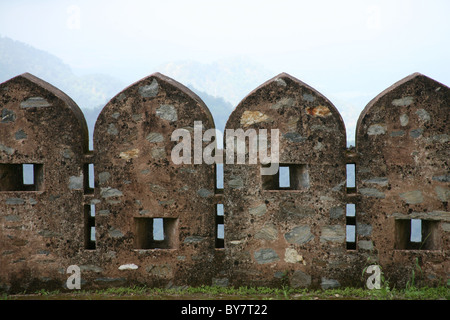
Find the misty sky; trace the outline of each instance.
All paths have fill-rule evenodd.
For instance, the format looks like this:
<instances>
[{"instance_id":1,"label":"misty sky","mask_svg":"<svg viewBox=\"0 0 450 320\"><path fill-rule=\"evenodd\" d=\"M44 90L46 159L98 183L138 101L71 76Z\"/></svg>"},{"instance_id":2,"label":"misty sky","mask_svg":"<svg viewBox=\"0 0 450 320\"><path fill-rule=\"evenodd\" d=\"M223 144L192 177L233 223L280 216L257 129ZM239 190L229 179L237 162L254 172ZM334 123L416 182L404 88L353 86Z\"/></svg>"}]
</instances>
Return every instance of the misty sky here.
<instances>
[{"instance_id":1,"label":"misty sky","mask_svg":"<svg viewBox=\"0 0 450 320\"><path fill-rule=\"evenodd\" d=\"M156 71L158 67L168 62L190 60L208 63L231 57L242 56L260 64L274 76L284 71L314 87L330 99L345 116L345 105L357 105L360 110L376 95L395 82L412 73L419 72L445 84L450 85L450 0L331 1L246 0L208 1L190 0L139 1L89 0L54 1L48 0L0 0L0 35L24 42L58 56L78 74L101 72L117 77L129 84Z\"/></svg>"}]
</instances>

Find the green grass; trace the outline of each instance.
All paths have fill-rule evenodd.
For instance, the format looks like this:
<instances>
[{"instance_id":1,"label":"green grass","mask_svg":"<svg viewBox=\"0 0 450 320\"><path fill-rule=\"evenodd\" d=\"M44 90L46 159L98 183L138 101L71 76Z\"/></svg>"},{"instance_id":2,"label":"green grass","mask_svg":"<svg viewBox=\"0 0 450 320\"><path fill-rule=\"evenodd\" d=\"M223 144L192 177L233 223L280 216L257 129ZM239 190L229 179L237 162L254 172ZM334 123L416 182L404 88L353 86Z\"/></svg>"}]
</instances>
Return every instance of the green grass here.
<instances>
[{"instance_id":1,"label":"green grass","mask_svg":"<svg viewBox=\"0 0 450 320\"><path fill-rule=\"evenodd\" d=\"M404 289L391 289L387 286L377 289L372 290L360 288L342 288L323 290L295 289L288 287L279 288L257 287L227 287L211 286L189 287L174 289L150 288L138 286L132 287L120 287L97 290L79 290L67 292L40 290L36 292L17 295L9 295L3 294L1 300L28 299L41 299L54 300L77 299L92 300L105 299L109 300L116 299L145 300L165 300L172 299L181 300L185 299L194 300L225 299L256 300L327 300L331 299L354 300L432 300L443 299L450 300L450 287L442 287L430 288L426 287L420 288L410 286Z\"/></svg>"}]
</instances>

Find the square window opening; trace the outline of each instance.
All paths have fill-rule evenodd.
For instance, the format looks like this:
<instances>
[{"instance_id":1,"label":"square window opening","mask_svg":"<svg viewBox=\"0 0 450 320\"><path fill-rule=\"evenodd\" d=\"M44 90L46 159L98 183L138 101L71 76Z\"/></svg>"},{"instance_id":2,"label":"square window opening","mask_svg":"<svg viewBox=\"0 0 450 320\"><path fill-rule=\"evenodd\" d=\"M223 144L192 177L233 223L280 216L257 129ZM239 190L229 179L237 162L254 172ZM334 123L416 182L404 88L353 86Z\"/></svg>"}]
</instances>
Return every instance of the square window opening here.
<instances>
[{"instance_id":1,"label":"square window opening","mask_svg":"<svg viewBox=\"0 0 450 320\"><path fill-rule=\"evenodd\" d=\"M395 248L399 250L435 250L439 248L438 225L438 221L418 219L397 219L395 222Z\"/></svg>"},{"instance_id":2,"label":"square window opening","mask_svg":"<svg viewBox=\"0 0 450 320\"><path fill-rule=\"evenodd\" d=\"M308 189L310 185L308 167L306 164L279 164L279 168L276 174L272 175L261 175L262 182L262 186L263 190L297 190ZM262 165L265 167L269 167L270 165Z\"/></svg>"},{"instance_id":3,"label":"square window opening","mask_svg":"<svg viewBox=\"0 0 450 320\"><path fill-rule=\"evenodd\" d=\"M38 164L29 163L25 164L0 164L0 191L43 191L43 184L44 180L43 175L44 171L43 168L43 164Z\"/></svg>"},{"instance_id":4,"label":"square window opening","mask_svg":"<svg viewBox=\"0 0 450 320\"><path fill-rule=\"evenodd\" d=\"M177 218L158 218L136 217L134 220L135 231L134 246L137 249L173 249L177 248Z\"/></svg>"}]
</instances>

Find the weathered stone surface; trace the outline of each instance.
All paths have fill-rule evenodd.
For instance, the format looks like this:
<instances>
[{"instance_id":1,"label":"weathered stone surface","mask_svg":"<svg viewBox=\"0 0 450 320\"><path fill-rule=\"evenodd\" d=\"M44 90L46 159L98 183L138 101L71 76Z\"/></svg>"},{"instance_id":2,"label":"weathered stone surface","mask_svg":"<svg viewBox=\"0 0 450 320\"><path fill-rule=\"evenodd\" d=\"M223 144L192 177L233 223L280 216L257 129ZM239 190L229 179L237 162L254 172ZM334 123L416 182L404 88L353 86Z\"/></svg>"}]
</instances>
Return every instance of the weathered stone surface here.
<instances>
[{"instance_id":1,"label":"weathered stone surface","mask_svg":"<svg viewBox=\"0 0 450 320\"><path fill-rule=\"evenodd\" d=\"M21 220L19 215L13 214L5 216L5 221L10 222L16 222Z\"/></svg>"},{"instance_id":2,"label":"weathered stone surface","mask_svg":"<svg viewBox=\"0 0 450 320\"><path fill-rule=\"evenodd\" d=\"M286 248L285 252L285 256L284 261L288 262L289 263L301 263L306 264L303 258L303 256L298 253L295 249L291 248Z\"/></svg>"},{"instance_id":3,"label":"weathered stone surface","mask_svg":"<svg viewBox=\"0 0 450 320\"><path fill-rule=\"evenodd\" d=\"M283 213L294 216L303 217L307 217L311 216L315 214L315 210L309 207L303 206L298 206L291 202L286 202L288 203L283 203L280 208Z\"/></svg>"},{"instance_id":4,"label":"weathered stone surface","mask_svg":"<svg viewBox=\"0 0 450 320\"><path fill-rule=\"evenodd\" d=\"M15 136L14 134L16 140L18 140L27 139L27 135L23 129L19 129L15 134Z\"/></svg>"},{"instance_id":5,"label":"weathered stone surface","mask_svg":"<svg viewBox=\"0 0 450 320\"><path fill-rule=\"evenodd\" d=\"M399 107L400 106L408 106L414 103L414 97L410 96L405 97L392 100L392 105Z\"/></svg>"},{"instance_id":6,"label":"weathered stone surface","mask_svg":"<svg viewBox=\"0 0 450 320\"><path fill-rule=\"evenodd\" d=\"M370 236L372 232L372 226L368 224L362 223L357 222L356 225L356 231L358 235L365 236Z\"/></svg>"},{"instance_id":7,"label":"weathered stone surface","mask_svg":"<svg viewBox=\"0 0 450 320\"><path fill-rule=\"evenodd\" d=\"M385 198L385 193L378 190L379 189L371 188L360 188L359 191L362 195L369 197L380 198Z\"/></svg>"},{"instance_id":8,"label":"weathered stone surface","mask_svg":"<svg viewBox=\"0 0 450 320\"><path fill-rule=\"evenodd\" d=\"M76 190L80 190L84 188L84 179L83 175L79 176L73 176L69 177L69 183L68 185L69 189Z\"/></svg>"},{"instance_id":9,"label":"weathered stone surface","mask_svg":"<svg viewBox=\"0 0 450 320\"><path fill-rule=\"evenodd\" d=\"M178 119L178 115L176 110L174 106L172 105L168 105L162 104L156 111L156 115L161 118L170 121L177 121Z\"/></svg>"},{"instance_id":10,"label":"weathered stone surface","mask_svg":"<svg viewBox=\"0 0 450 320\"><path fill-rule=\"evenodd\" d=\"M119 197L123 196L123 194L120 190L113 188L108 187L106 188L101 188L101 190L100 194L102 198Z\"/></svg>"},{"instance_id":11,"label":"weathered stone surface","mask_svg":"<svg viewBox=\"0 0 450 320\"><path fill-rule=\"evenodd\" d=\"M285 238L288 243L298 244L302 244L306 243L310 241L314 238L314 236L311 232L310 227L309 225L301 225L303 226L298 226L294 227L291 231L285 234Z\"/></svg>"},{"instance_id":12,"label":"weathered stone surface","mask_svg":"<svg viewBox=\"0 0 450 320\"><path fill-rule=\"evenodd\" d=\"M4 145L0 143L0 151L4 152L9 155L13 155L15 151L15 149Z\"/></svg>"},{"instance_id":13,"label":"weathered stone surface","mask_svg":"<svg viewBox=\"0 0 450 320\"><path fill-rule=\"evenodd\" d=\"M119 157L126 160L131 160L129 159L135 158L139 156L140 150L137 148L136 148L129 150L120 152Z\"/></svg>"},{"instance_id":14,"label":"weathered stone surface","mask_svg":"<svg viewBox=\"0 0 450 320\"><path fill-rule=\"evenodd\" d=\"M368 184L373 184L381 186L387 186L389 181L390 180L386 177L373 177L375 178L366 179L368 180L363 180L363 183Z\"/></svg>"},{"instance_id":15,"label":"weathered stone surface","mask_svg":"<svg viewBox=\"0 0 450 320\"><path fill-rule=\"evenodd\" d=\"M310 286L312 281L312 280L311 276L300 270L296 270L293 274L290 279L290 286L293 288L306 288Z\"/></svg>"},{"instance_id":16,"label":"weathered stone surface","mask_svg":"<svg viewBox=\"0 0 450 320\"><path fill-rule=\"evenodd\" d=\"M99 273L103 271L103 268L100 267L95 265L80 265L80 268L81 272L94 272Z\"/></svg>"},{"instance_id":17,"label":"weathered stone surface","mask_svg":"<svg viewBox=\"0 0 450 320\"><path fill-rule=\"evenodd\" d=\"M155 97L158 93L159 91L159 87L158 83L156 79L153 79L151 83L151 84L139 87L138 92L142 97L147 98ZM126 95L123 93L122 93L118 96L120 97L119 101L123 100Z\"/></svg>"},{"instance_id":18,"label":"weathered stone surface","mask_svg":"<svg viewBox=\"0 0 450 320\"><path fill-rule=\"evenodd\" d=\"M359 249L366 250L372 250L373 248L373 242L368 240L360 240L359 242L358 240L358 245Z\"/></svg>"},{"instance_id":19,"label":"weathered stone surface","mask_svg":"<svg viewBox=\"0 0 450 320\"><path fill-rule=\"evenodd\" d=\"M197 236L189 236L185 238L184 243L189 244L202 242L203 241L207 239L205 237Z\"/></svg>"},{"instance_id":20,"label":"weathered stone surface","mask_svg":"<svg viewBox=\"0 0 450 320\"><path fill-rule=\"evenodd\" d=\"M59 233L51 230L45 229L46 230L41 230L37 233L41 236L45 238L59 237L62 235Z\"/></svg>"},{"instance_id":21,"label":"weathered stone surface","mask_svg":"<svg viewBox=\"0 0 450 320\"><path fill-rule=\"evenodd\" d=\"M7 198L5 202L8 205L20 205L25 203L25 200L20 198Z\"/></svg>"},{"instance_id":22,"label":"weathered stone surface","mask_svg":"<svg viewBox=\"0 0 450 320\"><path fill-rule=\"evenodd\" d=\"M332 279L322 278L321 281L321 288L324 290L331 289L335 288L340 287L340 284L338 280Z\"/></svg>"},{"instance_id":23,"label":"weathered stone surface","mask_svg":"<svg viewBox=\"0 0 450 320\"><path fill-rule=\"evenodd\" d=\"M210 190L208 190L203 188L197 191L198 195L199 195L204 198L207 198L212 196L215 194Z\"/></svg>"},{"instance_id":24,"label":"weathered stone surface","mask_svg":"<svg viewBox=\"0 0 450 320\"><path fill-rule=\"evenodd\" d=\"M243 187L243 180L240 178L234 178L228 181L228 186L231 188L235 189L239 189Z\"/></svg>"},{"instance_id":25,"label":"weathered stone surface","mask_svg":"<svg viewBox=\"0 0 450 320\"><path fill-rule=\"evenodd\" d=\"M245 111L242 116L240 122L240 124L244 127L246 127L250 125L262 122L266 122L270 120L270 118L265 114L259 111Z\"/></svg>"},{"instance_id":26,"label":"weathered stone surface","mask_svg":"<svg viewBox=\"0 0 450 320\"><path fill-rule=\"evenodd\" d=\"M1 118L0 122L3 123L5 123L14 122L16 118L15 112L13 110L9 110L5 108L3 108L1 114Z\"/></svg>"},{"instance_id":27,"label":"weathered stone surface","mask_svg":"<svg viewBox=\"0 0 450 320\"><path fill-rule=\"evenodd\" d=\"M268 240L268 241L272 240L276 240L278 237L278 232L275 225L271 224L266 224L268 225L264 225L255 235L256 240L257 239Z\"/></svg>"},{"instance_id":28,"label":"weathered stone surface","mask_svg":"<svg viewBox=\"0 0 450 320\"><path fill-rule=\"evenodd\" d=\"M112 175L108 172L101 172L98 174L99 184L101 185L105 184L110 178L111 176Z\"/></svg>"},{"instance_id":29,"label":"weathered stone surface","mask_svg":"<svg viewBox=\"0 0 450 320\"><path fill-rule=\"evenodd\" d=\"M438 199L443 202L446 202L450 200L450 188L440 187L442 186L436 186L435 189Z\"/></svg>"},{"instance_id":30,"label":"weathered stone surface","mask_svg":"<svg viewBox=\"0 0 450 320\"><path fill-rule=\"evenodd\" d=\"M405 277L396 273L397 267L406 266L411 256L407 253L412 249L420 254L420 250L436 250L441 253L433 256L421 255L423 272L432 274L437 271L432 266L438 261L445 264L442 250L447 250L450 243L448 236L437 226L447 219L436 212L446 209L448 198L445 194L448 182L446 178L449 156L443 144L448 143L449 127L449 106L450 92L448 87L417 72L397 82L372 100L360 115L357 126L356 147L358 157L357 166L357 190L362 196L357 205L356 230L358 237L356 243L358 250L373 252L382 266L393 266L391 270L384 269L385 275L390 274L390 280L400 285L406 282ZM410 219L422 219L422 230L430 233L420 246L410 240L411 229Z\"/></svg>"},{"instance_id":31,"label":"weathered stone surface","mask_svg":"<svg viewBox=\"0 0 450 320\"><path fill-rule=\"evenodd\" d=\"M415 113L418 115L419 119L425 122L430 121L430 114L424 109L418 109Z\"/></svg>"},{"instance_id":32,"label":"weathered stone surface","mask_svg":"<svg viewBox=\"0 0 450 320\"><path fill-rule=\"evenodd\" d=\"M324 226L321 231L320 241L323 242L327 241L334 242L344 242L345 240L345 230L343 226L339 225L332 225L328 226Z\"/></svg>"},{"instance_id":33,"label":"weathered stone surface","mask_svg":"<svg viewBox=\"0 0 450 320\"><path fill-rule=\"evenodd\" d=\"M31 108L50 107L51 105L45 98L41 97L31 97L26 100L20 103L20 106L23 108Z\"/></svg>"},{"instance_id":34,"label":"weathered stone surface","mask_svg":"<svg viewBox=\"0 0 450 320\"><path fill-rule=\"evenodd\" d=\"M224 287L228 287L230 282L228 278L213 278L212 281L212 285L215 286Z\"/></svg>"},{"instance_id":35,"label":"weathered stone surface","mask_svg":"<svg viewBox=\"0 0 450 320\"><path fill-rule=\"evenodd\" d=\"M270 107L272 109L276 109L293 107L295 104L296 103L294 99L290 97L285 97L283 98L282 98L277 102Z\"/></svg>"},{"instance_id":36,"label":"weathered stone surface","mask_svg":"<svg viewBox=\"0 0 450 320\"><path fill-rule=\"evenodd\" d=\"M229 250L230 257L238 262L242 252L257 252L268 245L279 255L276 262L272 262L275 270L269 274L265 270L270 263L258 263L254 268L254 274L236 275L232 281L261 281L261 277L273 280L273 276L288 268L294 271L300 269L310 276L318 277L317 271L312 265L304 264L306 260L297 247L306 248L311 251L324 253L328 248L328 244L321 244L315 238L315 231L330 223L330 211L333 215L334 224L340 223L344 224L343 211L332 207L346 207L339 194L345 189L345 172L332 170L333 166L344 167L345 135L345 127L335 107L321 94L301 81L283 73L269 80L250 93L234 110L229 118L225 129L246 129L265 130L269 133L275 129L279 130L279 163L289 171L290 186L281 187L279 174L270 177L260 175L261 164L243 166L224 163L225 186L224 193L226 209L225 223L228 231L229 239L225 235L225 245ZM273 143L268 136L270 144L267 149L261 148L270 155ZM343 182L340 191L335 191L331 188ZM322 201L318 199L333 199Z\"/></svg>"},{"instance_id":37,"label":"weathered stone surface","mask_svg":"<svg viewBox=\"0 0 450 320\"><path fill-rule=\"evenodd\" d=\"M163 142L164 138L162 134L157 132L152 132L148 135L147 135L146 139L150 142L154 143Z\"/></svg>"},{"instance_id":38,"label":"weathered stone surface","mask_svg":"<svg viewBox=\"0 0 450 320\"><path fill-rule=\"evenodd\" d=\"M260 216L264 215L267 211L267 207L265 203L252 207L250 207L249 210L250 215L259 216Z\"/></svg>"},{"instance_id":39,"label":"weathered stone surface","mask_svg":"<svg viewBox=\"0 0 450 320\"><path fill-rule=\"evenodd\" d=\"M393 137L401 137L405 135L405 131L401 130L397 131L394 131L390 133L390 136Z\"/></svg>"},{"instance_id":40,"label":"weathered stone surface","mask_svg":"<svg viewBox=\"0 0 450 320\"><path fill-rule=\"evenodd\" d=\"M369 136L370 135L376 135L385 134L387 129L386 130L386 125L382 124L374 124L369 127L367 132Z\"/></svg>"},{"instance_id":41,"label":"weathered stone surface","mask_svg":"<svg viewBox=\"0 0 450 320\"><path fill-rule=\"evenodd\" d=\"M335 219L337 219L343 216L344 214L344 209L341 207L332 207L330 210L330 218Z\"/></svg>"},{"instance_id":42,"label":"weathered stone surface","mask_svg":"<svg viewBox=\"0 0 450 320\"><path fill-rule=\"evenodd\" d=\"M109 236L113 238L120 238L124 236L124 234L119 230L114 228L110 228L108 234L109 232Z\"/></svg>"},{"instance_id":43,"label":"weathered stone surface","mask_svg":"<svg viewBox=\"0 0 450 320\"><path fill-rule=\"evenodd\" d=\"M173 270L172 266L168 264L163 264L159 265L152 265L148 267L146 267L146 271L150 274L159 277L166 278L172 276Z\"/></svg>"},{"instance_id":44,"label":"weathered stone surface","mask_svg":"<svg viewBox=\"0 0 450 320\"><path fill-rule=\"evenodd\" d=\"M310 107L306 108L306 112L310 115L314 116L325 117L329 116L332 114L330 110L327 106L321 105L319 105L315 107Z\"/></svg>"},{"instance_id":45,"label":"weathered stone surface","mask_svg":"<svg viewBox=\"0 0 450 320\"><path fill-rule=\"evenodd\" d=\"M166 157L166 152L164 148L156 147L151 150L151 154L154 159L161 159Z\"/></svg>"},{"instance_id":46,"label":"weathered stone surface","mask_svg":"<svg viewBox=\"0 0 450 320\"><path fill-rule=\"evenodd\" d=\"M441 175L439 176L434 176L433 175L432 180L442 182L450 182L450 175Z\"/></svg>"},{"instance_id":47,"label":"weathered stone surface","mask_svg":"<svg viewBox=\"0 0 450 320\"><path fill-rule=\"evenodd\" d=\"M298 133L294 132L289 132L287 133L282 136L286 139L296 143L305 141L306 139L307 138L302 136Z\"/></svg>"},{"instance_id":48,"label":"weathered stone surface","mask_svg":"<svg viewBox=\"0 0 450 320\"><path fill-rule=\"evenodd\" d=\"M400 122L401 126L406 126L409 122L409 116L406 114L401 114L400 117Z\"/></svg>"},{"instance_id":49,"label":"weathered stone surface","mask_svg":"<svg viewBox=\"0 0 450 320\"><path fill-rule=\"evenodd\" d=\"M109 125L107 131L108 134L114 135L114 136L118 134L118 130L116 126L114 126L116 125L112 123L110 124Z\"/></svg>"},{"instance_id":50,"label":"weathered stone surface","mask_svg":"<svg viewBox=\"0 0 450 320\"><path fill-rule=\"evenodd\" d=\"M271 263L275 262L279 260L279 256L277 254L274 250L269 248L264 248L266 249L261 249L257 251L254 253L254 257L258 264L264 264Z\"/></svg>"},{"instance_id":51,"label":"weathered stone surface","mask_svg":"<svg viewBox=\"0 0 450 320\"><path fill-rule=\"evenodd\" d=\"M418 190L412 190L414 191L403 192L405 193L400 193L399 195L406 203L411 204L415 204L422 203L424 199L423 198L422 192Z\"/></svg>"},{"instance_id":52,"label":"weathered stone surface","mask_svg":"<svg viewBox=\"0 0 450 320\"><path fill-rule=\"evenodd\" d=\"M418 129L411 130L410 133L409 133L412 138L417 138L421 136L423 132L423 129L422 128L418 128Z\"/></svg>"},{"instance_id":53,"label":"weathered stone surface","mask_svg":"<svg viewBox=\"0 0 450 320\"><path fill-rule=\"evenodd\" d=\"M259 150L269 155L274 146L271 129L279 130L279 158L273 160L289 170L289 186L281 186L279 174L269 177L261 175L261 161L250 164L224 163L224 190L216 188L214 164L174 164L169 153L177 143L170 138L175 129L185 128L194 139L194 121L201 121L202 132L215 126L207 106L186 87L160 74L154 74L125 88L104 106L95 126L93 150L89 150L87 126L81 111L72 100L56 88L27 73L0 84L0 236L1 249L0 289L29 290L31 285L60 283L66 271L64 267L76 264L82 269L82 288L140 283L151 286L180 287L213 283L225 286L284 284L287 279L292 287L320 286L330 288L353 282L366 265L368 255L378 263L393 284L400 287L409 280L409 274L397 271L411 266L412 256L421 258L421 281L432 284L447 277L450 236L448 155L449 129L449 88L418 73L404 79L373 99L363 111L357 125L356 149L346 147L346 134L342 119L333 104L313 88L286 74L281 74L258 87L235 107L225 128L267 130L269 143ZM411 219L422 219L422 231L428 234L419 246L408 238ZM356 188L346 188L346 163L356 164ZM22 164L33 165L33 184L23 184ZM346 223L352 225L356 223L356 243L346 243ZM87 164L94 164L94 191L86 185L91 179ZM355 203L355 215L345 216L345 205ZM223 215L216 212L216 205L224 205ZM250 156L250 148L245 145L246 156ZM203 146L209 142L199 137Z\"/></svg>"},{"instance_id":54,"label":"weathered stone surface","mask_svg":"<svg viewBox=\"0 0 450 320\"><path fill-rule=\"evenodd\" d=\"M121 265L117 268L120 270L135 270L139 268L137 265L133 264L123 264L125 265Z\"/></svg>"}]
</instances>

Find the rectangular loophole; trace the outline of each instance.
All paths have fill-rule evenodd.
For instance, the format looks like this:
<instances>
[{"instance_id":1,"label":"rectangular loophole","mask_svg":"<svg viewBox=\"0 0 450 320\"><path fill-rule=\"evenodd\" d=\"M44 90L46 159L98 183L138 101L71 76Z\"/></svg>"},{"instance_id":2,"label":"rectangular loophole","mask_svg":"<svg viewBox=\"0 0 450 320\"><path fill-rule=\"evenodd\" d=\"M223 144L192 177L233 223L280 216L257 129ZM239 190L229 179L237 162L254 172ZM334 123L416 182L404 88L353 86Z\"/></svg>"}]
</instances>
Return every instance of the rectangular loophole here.
<instances>
[{"instance_id":1,"label":"rectangular loophole","mask_svg":"<svg viewBox=\"0 0 450 320\"><path fill-rule=\"evenodd\" d=\"M83 170L84 188L84 192L87 194L92 194L94 191L94 165L90 163L87 163L83 165Z\"/></svg>"},{"instance_id":2,"label":"rectangular loophole","mask_svg":"<svg viewBox=\"0 0 450 320\"><path fill-rule=\"evenodd\" d=\"M215 218L216 220L215 227L216 225L215 240L215 247L219 249L225 248L224 247L224 239L225 235L224 224L224 208L223 204L216 204L216 214Z\"/></svg>"},{"instance_id":3,"label":"rectangular loophole","mask_svg":"<svg viewBox=\"0 0 450 320\"><path fill-rule=\"evenodd\" d=\"M308 169L308 165L304 164L279 164L279 167L277 173L273 175L261 175L262 185L263 190L300 190L309 188L310 185ZM271 165L263 165L263 167L268 167Z\"/></svg>"},{"instance_id":4,"label":"rectangular loophole","mask_svg":"<svg viewBox=\"0 0 450 320\"><path fill-rule=\"evenodd\" d=\"M44 178L43 176L44 172L43 168L43 164L25 163L27 164L0 164L0 191L43 191L43 186Z\"/></svg>"},{"instance_id":5,"label":"rectangular loophole","mask_svg":"<svg viewBox=\"0 0 450 320\"><path fill-rule=\"evenodd\" d=\"M153 240L158 241L164 241L164 229L163 218L154 218L153 221Z\"/></svg>"},{"instance_id":6,"label":"rectangular loophole","mask_svg":"<svg viewBox=\"0 0 450 320\"><path fill-rule=\"evenodd\" d=\"M84 245L85 249L92 250L96 248L95 226L95 205L91 204L92 205L84 205L84 222L85 228L84 226L85 231L84 238Z\"/></svg>"},{"instance_id":7,"label":"rectangular loophole","mask_svg":"<svg viewBox=\"0 0 450 320\"><path fill-rule=\"evenodd\" d=\"M137 249L172 249L176 248L178 243L177 238L177 218L157 218L139 217L135 217L134 220L135 231L134 246Z\"/></svg>"},{"instance_id":8,"label":"rectangular loophole","mask_svg":"<svg viewBox=\"0 0 450 320\"><path fill-rule=\"evenodd\" d=\"M346 225L346 244L347 250L355 250L356 248L356 226L354 225Z\"/></svg>"},{"instance_id":9,"label":"rectangular loophole","mask_svg":"<svg viewBox=\"0 0 450 320\"><path fill-rule=\"evenodd\" d=\"M290 170L289 166L280 166L279 169L279 188L290 188L291 185L290 180Z\"/></svg>"},{"instance_id":10,"label":"rectangular loophole","mask_svg":"<svg viewBox=\"0 0 450 320\"><path fill-rule=\"evenodd\" d=\"M395 222L395 248L399 250L435 250L439 249L438 221L419 219L397 219Z\"/></svg>"},{"instance_id":11,"label":"rectangular loophole","mask_svg":"<svg viewBox=\"0 0 450 320\"><path fill-rule=\"evenodd\" d=\"M34 169L34 165L32 164L24 164L22 165L23 175L23 185L28 185L26 186L34 185L35 183Z\"/></svg>"},{"instance_id":12,"label":"rectangular loophole","mask_svg":"<svg viewBox=\"0 0 450 320\"><path fill-rule=\"evenodd\" d=\"M355 204L351 203L347 204L346 205L346 246L347 250L355 250L356 248L356 208Z\"/></svg>"},{"instance_id":13,"label":"rectangular loophole","mask_svg":"<svg viewBox=\"0 0 450 320\"><path fill-rule=\"evenodd\" d=\"M354 164L346 164L346 183L347 193L356 193L356 165Z\"/></svg>"},{"instance_id":14,"label":"rectangular loophole","mask_svg":"<svg viewBox=\"0 0 450 320\"><path fill-rule=\"evenodd\" d=\"M216 181L215 185L216 193L220 194L223 193L224 183L224 168L222 163L217 163L215 166L215 175Z\"/></svg>"},{"instance_id":15,"label":"rectangular loophole","mask_svg":"<svg viewBox=\"0 0 450 320\"><path fill-rule=\"evenodd\" d=\"M422 220L418 219L411 219L411 227L410 238L410 242L415 243L421 243L422 241Z\"/></svg>"}]
</instances>

